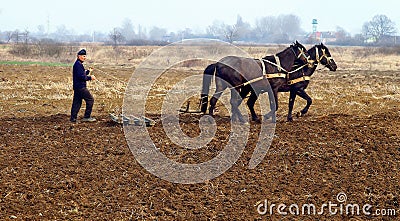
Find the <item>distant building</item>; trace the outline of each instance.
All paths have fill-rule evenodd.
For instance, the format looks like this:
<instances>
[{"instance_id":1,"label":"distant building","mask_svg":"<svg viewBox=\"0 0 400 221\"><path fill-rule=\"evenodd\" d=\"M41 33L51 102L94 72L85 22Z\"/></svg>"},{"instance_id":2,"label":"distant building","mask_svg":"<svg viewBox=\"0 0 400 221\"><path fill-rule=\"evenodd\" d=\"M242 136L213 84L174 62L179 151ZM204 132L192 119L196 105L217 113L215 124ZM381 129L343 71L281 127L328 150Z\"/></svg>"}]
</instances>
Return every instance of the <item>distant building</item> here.
<instances>
[{"instance_id":1,"label":"distant building","mask_svg":"<svg viewBox=\"0 0 400 221\"><path fill-rule=\"evenodd\" d=\"M386 46L400 45L400 36L383 35L385 36L381 36L378 40L376 37L373 37L371 36L364 39L364 43L367 44L373 44L377 45Z\"/></svg>"},{"instance_id":2,"label":"distant building","mask_svg":"<svg viewBox=\"0 0 400 221\"><path fill-rule=\"evenodd\" d=\"M310 43L316 43L320 42L325 43L329 43L336 42L337 39L336 34L337 33L329 31L323 32L315 31L317 32L309 33L307 37L307 38Z\"/></svg>"},{"instance_id":3,"label":"distant building","mask_svg":"<svg viewBox=\"0 0 400 221\"><path fill-rule=\"evenodd\" d=\"M312 21L312 33L310 33L308 34L307 39L308 43L318 43L320 42L325 43L336 42L337 38L336 34L333 32L321 32L317 30L318 20L314 18Z\"/></svg>"}]
</instances>

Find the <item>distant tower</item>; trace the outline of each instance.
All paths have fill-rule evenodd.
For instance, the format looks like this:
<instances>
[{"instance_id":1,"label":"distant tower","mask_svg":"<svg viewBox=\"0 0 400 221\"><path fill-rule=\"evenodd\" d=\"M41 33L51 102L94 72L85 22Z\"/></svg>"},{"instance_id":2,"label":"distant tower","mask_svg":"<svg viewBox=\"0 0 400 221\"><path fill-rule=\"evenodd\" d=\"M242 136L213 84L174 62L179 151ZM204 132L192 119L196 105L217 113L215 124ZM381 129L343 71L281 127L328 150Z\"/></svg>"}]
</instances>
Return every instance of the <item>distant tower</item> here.
<instances>
[{"instance_id":1,"label":"distant tower","mask_svg":"<svg viewBox=\"0 0 400 221\"><path fill-rule=\"evenodd\" d=\"M318 25L317 19L313 19L312 22L313 27L312 25L313 31L313 33L316 33L317 31L317 23Z\"/></svg>"}]
</instances>

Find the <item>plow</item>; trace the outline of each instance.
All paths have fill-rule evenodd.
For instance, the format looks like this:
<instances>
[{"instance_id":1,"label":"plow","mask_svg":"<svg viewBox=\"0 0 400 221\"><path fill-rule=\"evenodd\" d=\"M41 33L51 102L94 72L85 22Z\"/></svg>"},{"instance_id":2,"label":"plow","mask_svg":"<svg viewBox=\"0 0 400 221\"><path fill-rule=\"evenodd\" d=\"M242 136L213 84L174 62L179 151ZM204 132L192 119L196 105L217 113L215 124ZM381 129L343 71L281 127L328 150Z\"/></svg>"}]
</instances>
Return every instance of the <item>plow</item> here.
<instances>
[{"instance_id":1,"label":"plow","mask_svg":"<svg viewBox=\"0 0 400 221\"><path fill-rule=\"evenodd\" d=\"M128 125L141 126L145 125L146 127L150 127L155 125L155 121L147 117L143 116L139 117L135 116L126 116L122 114L110 113L109 114L109 118L114 122L119 124ZM197 109L190 109L191 101L189 100L187 101L185 106L180 108L178 111L181 113L185 113L196 114L202 113L201 109L202 101L203 100L199 99L199 103L197 107ZM115 78L115 77L104 71L96 67L96 71L98 71L108 76ZM101 84L102 84L102 82L96 81L97 82ZM117 92L122 94L122 92L117 91ZM117 79L115 79L119 81L121 80Z\"/></svg>"},{"instance_id":2,"label":"plow","mask_svg":"<svg viewBox=\"0 0 400 221\"><path fill-rule=\"evenodd\" d=\"M198 108L195 110L191 110L190 107L190 101L188 101L186 102L186 106L183 108L179 109L179 112L184 113L202 113L201 109L200 109L202 102L201 104L201 99L199 102Z\"/></svg>"},{"instance_id":3,"label":"plow","mask_svg":"<svg viewBox=\"0 0 400 221\"><path fill-rule=\"evenodd\" d=\"M110 113L109 116L112 121L119 124L128 125L141 126L145 125L146 127L150 127L155 125L155 121L147 117L143 116L139 117L133 116L127 116L120 114L118 114ZM201 99L200 101L197 109L190 109L190 103L192 102L188 101L186 102L186 106L181 108L178 111L181 113L183 113L198 114L203 112L200 109L201 103Z\"/></svg>"},{"instance_id":4,"label":"plow","mask_svg":"<svg viewBox=\"0 0 400 221\"><path fill-rule=\"evenodd\" d=\"M112 121L119 124L128 125L142 126L144 125L148 127L154 126L155 125L155 121L149 118L142 116L143 117L127 116L121 115L123 114L118 115L111 113L110 112L109 116Z\"/></svg>"}]
</instances>

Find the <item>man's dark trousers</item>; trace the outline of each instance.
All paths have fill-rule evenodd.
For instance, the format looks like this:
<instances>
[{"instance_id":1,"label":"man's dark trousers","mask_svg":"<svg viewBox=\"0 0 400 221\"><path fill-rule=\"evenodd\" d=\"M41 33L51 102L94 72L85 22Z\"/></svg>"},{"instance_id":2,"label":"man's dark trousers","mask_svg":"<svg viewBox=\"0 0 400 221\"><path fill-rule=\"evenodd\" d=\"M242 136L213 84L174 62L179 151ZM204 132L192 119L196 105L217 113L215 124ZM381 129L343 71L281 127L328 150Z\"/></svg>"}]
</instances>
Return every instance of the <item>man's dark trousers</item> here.
<instances>
[{"instance_id":1,"label":"man's dark trousers","mask_svg":"<svg viewBox=\"0 0 400 221\"><path fill-rule=\"evenodd\" d=\"M85 115L84 113L84 118L90 118L94 102L94 98L93 97L87 88L82 88L80 89L74 89L74 94L72 106L71 111L71 120L76 120L77 118L77 116L82 104L82 99L85 100L86 106Z\"/></svg>"}]
</instances>

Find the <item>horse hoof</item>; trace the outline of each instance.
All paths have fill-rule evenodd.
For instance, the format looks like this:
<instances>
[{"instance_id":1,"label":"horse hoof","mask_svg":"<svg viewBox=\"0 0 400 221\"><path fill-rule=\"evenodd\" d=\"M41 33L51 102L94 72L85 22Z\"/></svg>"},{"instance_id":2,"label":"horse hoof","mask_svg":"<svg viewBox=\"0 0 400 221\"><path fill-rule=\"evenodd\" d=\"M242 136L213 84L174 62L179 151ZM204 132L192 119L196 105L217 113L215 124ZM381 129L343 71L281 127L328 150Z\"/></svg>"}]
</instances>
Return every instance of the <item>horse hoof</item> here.
<instances>
[{"instance_id":1,"label":"horse hoof","mask_svg":"<svg viewBox=\"0 0 400 221\"><path fill-rule=\"evenodd\" d=\"M287 118L287 122L293 122L293 118L291 117L289 118Z\"/></svg>"},{"instance_id":2,"label":"horse hoof","mask_svg":"<svg viewBox=\"0 0 400 221\"><path fill-rule=\"evenodd\" d=\"M301 111L297 114L301 117L304 117L307 113L307 111L305 112Z\"/></svg>"}]
</instances>

